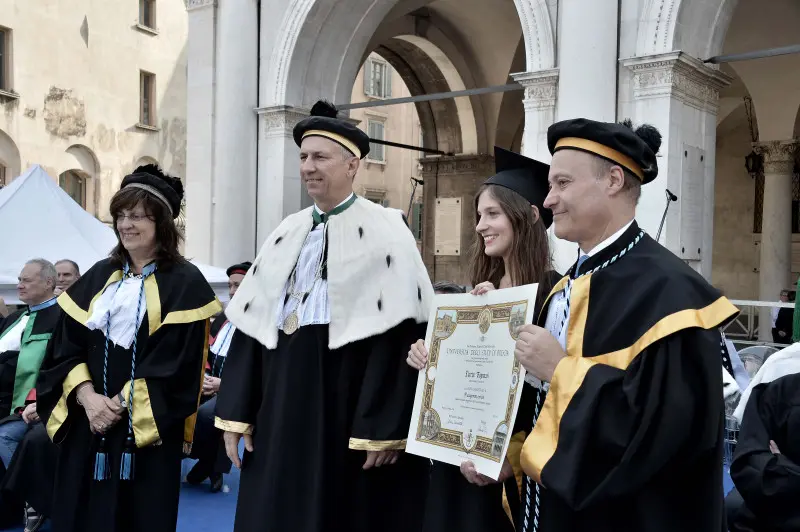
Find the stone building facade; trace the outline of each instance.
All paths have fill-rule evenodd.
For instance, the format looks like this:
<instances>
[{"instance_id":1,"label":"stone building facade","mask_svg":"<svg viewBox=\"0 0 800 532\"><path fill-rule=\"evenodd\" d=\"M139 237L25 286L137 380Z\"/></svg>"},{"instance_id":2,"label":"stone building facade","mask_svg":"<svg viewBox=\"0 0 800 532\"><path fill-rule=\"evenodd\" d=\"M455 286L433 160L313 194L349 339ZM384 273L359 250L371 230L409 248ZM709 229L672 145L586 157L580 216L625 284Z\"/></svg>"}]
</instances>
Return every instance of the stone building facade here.
<instances>
[{"instance_id":1,"label":"stone building facade","mask_svg":"<svg viewBox=\"0 0 800 532\"><path fill-rule=\"evenodd\" d=\"M154 161L174 175L186 178L186 87L188 20L185 3L148 0L117 2L71 1L67 10L57 1L2 0L0 10L0 184L9 182L33 164L40 164L78 202L103 221L109 222L108 203L124 175L139 164Z\"/></svg>"},{"instance_id":2,"label":"stone building facade","mask_svg":"<svg viewBox=\"0 0 800 532\"><path fill-rule=\"evenodd\" d=\"M796 162L800 99L800 54L718 64L709 60L717 56L795 44L800 8L794 0L438 0L287 0L265 4L250 0L189 0L189 169L190 173L188 247L203 260L222 265L253 253L284 216L310 204L299 183L299 163L290 130L318 98L328 98L338 104L351 102L357 77L370 53L377 52L399 73L412 96L504 85L516 80L522 89L415 103L424 146L454 153L453 157L423 157L424 200L423 255L434 279L465 281L465 252L471 241L474 218L472 199L477 183L494 169L491 156L495 144L549 162L545 131L553 121L581 116L608 121L630 118L636 123L651 123L663 132L659 178L644 188L636 218L653 237L659 231L668 190L679 197L668 212L659 241L734 298L774 300L800 270L799 228L800 186ZM461 206L459 253L436 251L436 207L457 198ZM563 272L577 256L577 246L553 238L555 267ZM761 154L761 171L747 172L744 157ZM242 194L253 200L242 206Z\"/></svg>"}]
</instances>

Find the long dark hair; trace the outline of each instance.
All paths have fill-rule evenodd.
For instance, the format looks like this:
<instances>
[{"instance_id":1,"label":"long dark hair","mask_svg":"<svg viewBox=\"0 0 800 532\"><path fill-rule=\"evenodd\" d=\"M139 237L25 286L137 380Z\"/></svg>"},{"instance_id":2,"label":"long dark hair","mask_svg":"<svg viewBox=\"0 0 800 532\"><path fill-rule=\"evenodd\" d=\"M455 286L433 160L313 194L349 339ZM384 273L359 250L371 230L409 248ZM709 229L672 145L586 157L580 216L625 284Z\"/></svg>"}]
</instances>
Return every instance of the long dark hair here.
<instances>
[{"instance_id":1,"label":"long dark hair","mask_svg":"<svg viewBox=\"0 0 800 532\"><path fill-rule=\"evenodd\" d=\"M547 233L540 216L534 223L534 216L530 203L517 193L505 187L494 185L482 185L474 199L475 212L477 213L480 196L485 192L489 193L498 203L501 209L511 222L512 232L511 253L509 257L510 276L515 287L534 283L542 283L546 281L546 273L552 269ZM471 279L473 286L489 280L497 289L506 272L503 258L486 256L484 239L476 231L471 258Z\"/></svg>"},{"instance_id":2,"label":"long dark hair","mask_svg":"<svg viewBox=\"0 0 800 532\"><path fill-rule=\"evenodd\" d=\"M155 222L156 262L160 269L186 260L179 253L178 247L182 237L175 224L169 208L160 200L148 192L139 188L130 187L119 190L111 199L110 210L113 221L112 227L118 239L118 243L109 256L121 266L130 261L130 256L122 244L117 226L117 221L122 211L134 209L137 205L141 205L147 214Z\"/></svg>"}]
</instances>

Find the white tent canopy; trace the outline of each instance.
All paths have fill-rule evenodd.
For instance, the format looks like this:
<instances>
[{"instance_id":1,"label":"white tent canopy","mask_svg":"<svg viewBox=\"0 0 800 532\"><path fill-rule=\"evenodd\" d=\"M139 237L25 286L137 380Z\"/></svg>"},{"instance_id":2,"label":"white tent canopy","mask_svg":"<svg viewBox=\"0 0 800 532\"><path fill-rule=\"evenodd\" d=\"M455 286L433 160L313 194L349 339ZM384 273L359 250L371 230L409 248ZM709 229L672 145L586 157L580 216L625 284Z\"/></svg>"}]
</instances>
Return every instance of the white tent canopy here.
<instances>
[{"instance_id":1,"label":"white tent canopy","mask_svg":"<svg viewBox=\"0 0 800 532\"><path fill-rule=\"evenodd\" d=\"M17 278L23 266L29 259L41 257L54 263L62 259L70 259L76 262L83 273L99 260L107 256L118 240L112 229L81 208L39 165L33 165L22 175L0 190L0 275L0 296L9 304L20 304L16 290ZM193 262L200 270L222 301L227 300L227 277L224 269Z\"/></svg>"}]
</instances>

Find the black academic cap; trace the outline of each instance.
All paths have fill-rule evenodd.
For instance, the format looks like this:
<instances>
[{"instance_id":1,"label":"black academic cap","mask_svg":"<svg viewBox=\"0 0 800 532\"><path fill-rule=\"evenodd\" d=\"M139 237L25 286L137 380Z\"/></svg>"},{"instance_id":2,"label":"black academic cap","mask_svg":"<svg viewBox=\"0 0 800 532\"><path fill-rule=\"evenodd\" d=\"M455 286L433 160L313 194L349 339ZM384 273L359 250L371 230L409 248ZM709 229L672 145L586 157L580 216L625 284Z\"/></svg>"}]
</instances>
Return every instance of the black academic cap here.
<instances>
[{"instance_id":1,"label":"black academic cap","mask_svg":"<svg viewBox=\"0 0 800 532\"><path fill-rule=\"evenodd\" d=\"M137 167L130 175L122 179L120 190L131 187L145 190L168 206L171 212L173 219L178 217L184 192L184 188L180 179L166 174L155 164L150 164Z\"/></svg>"},{"instance_id":2,"label":"black academic cap","mask_svg":"<svg viewBox=\"0 0 800 532\"><path fill-rule=\"evenodd\" d=\"M642 125L634 131L631 121L627 120L622 123L605 123L582 118L556 122L548 130L548 147L551 153L564 149L572 149L588 152L608 160L623 167L636 176L645 184L655 179L658 173L656 157L661 144L661 135L655 127L648 125Z\"/></svg>"},{"instance_id":3,"label":"black academic cap","mask_svg":"<svg viewBox=\"0 0 800 532\"><path fill-rule=\"evenodd\" d=\"M252 262L244 262L242 263L236 264L229 267L226 271L226 275L229 277L234 274L240 274L245 275L252 265Z\"/></svg>"},{"instance_id":4,"label":"black academic cap","mask_svg":"<svg viewBox=\"0 0 800 532\"><path fill-rule=\"evenodd\" d=\"M549 165L510 151L495 146L495 160L496 174L485 181L484 185L493 185L505 187L517 193L530 203L538 208L542 221L547 229L552 223L552 212L548 209L544 208L543 203L548 194L548 181Z\"/></svg>"},{"instance_id":5,"label":"black academic cap","mask_svg":"<svg viewBox=\"0 0 800 532\"><path fill-rule=\"evenodd\" d=\"M299 148L303 139L310 136L319 136L327 138L343 146L361 160L370 152L370 141L368 135L354 125L344 120L338 118L338 111L334 105L324 100L319 100L312 108L309 117L303 120L294 127L293 134L294 140Z\"/></svg>"}]
</instances>

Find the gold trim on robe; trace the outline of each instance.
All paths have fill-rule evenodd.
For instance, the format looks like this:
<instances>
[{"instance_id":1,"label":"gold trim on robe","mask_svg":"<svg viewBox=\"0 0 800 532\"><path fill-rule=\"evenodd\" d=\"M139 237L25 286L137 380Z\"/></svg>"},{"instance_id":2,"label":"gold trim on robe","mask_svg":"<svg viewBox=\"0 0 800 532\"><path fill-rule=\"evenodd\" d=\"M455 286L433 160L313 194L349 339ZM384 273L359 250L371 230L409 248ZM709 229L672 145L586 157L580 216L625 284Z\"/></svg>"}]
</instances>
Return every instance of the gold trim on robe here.
<instances>
[{"instance_id":1,"label":"gold trim on robe","mask_svg":"<svg viewBox=\"0 0 800 532\"><path fill-rule=\"evenodd\" d=\"M69 372L62 385L62 394L58 402L52 412L48 420L46 428L48 435L53 442L58 443L56 436L61 428L67 420L69 413L69 397L78 385L88 381L92 383L92 378L86 363L80 363Z\"/></svg>"},{"instance_id":2,"label":"gold trim on robe","mask_svg":"<svg viewBox=\"0 0 800 532\"><path fill-rule=\"evenodd\" d=\"M524 473L521 466L520 461L521 450L527 434L523 431L519 431L513 435L509 443L507 454L507 458L511 464L517 488L517 494L518 502L522 502L519 498L522 492L522 488ZM508 496L504 483L502 497L503 509L512 524L514 524L514 517L512 513L511 508L508 502Z\"/></svg>"},{"instance_id":3,"label":"gold trim on robe","mask_svg":"<svg viewBox=\"0 0 800 532\"><path fill-rule=\"evenodd\" d=\"M201 307L193 309L169 312L162 322L162 309L159 288L155 276L151 275L144 280L144 289L147 308L149 336L151 336L164 325L171 324L186 324L210 318L222 311L222 304L217 298ZM85 326L92 313L95 302L111 284L122 279L122 270L116 270L109 278L102 289L92 298L88 310L81 309L66 291L58 297L58 304L65 312L79 323Z\"/></svg>"},{"instance_id":4,"label":"gold trim on robe","mask_svg":"<svg viewBox=\"0 0 800 532\"><path fill-rule=\"evenodd\" d=\"M355 438L349 438L349 449L354 450L374 451L395 450L405 450L407 439L397 440L374 440Z\"/></svg>"},{"instance_id":5,"label":"gold trim on robe","mask_svg":"<svg viewBox=\"0 0 800 532\"><path fill-rule=\"evenodd\" d=\"M663 317L629 347L610 353L589 358L582 358L584 338L589 306L589 291L592 277L590 273L573 281L570 305L570 321L567 333L567 357L561 360L556 367L547 397L542 407L537 423L523 446L521 457L522 467L528 476L540 483L542 470L555 453L557 447L561 420L572 398L581 386L589 370L596 364L604 364L624 371L638 355L652 344L682 330L694 327L708 330L717 327L739 311L724 295L702 309L685 309Z\"/></svg>"},{"instance_id":6,"label":"gold trim on robe","mask_svg":"<svg viewBox=\"0 0 800 532\"><path fill-rule=\"evenodd\" d=\"M88 310L84 310L77 305L71 297L68 292L63 292L57 299L58 304L64 312L81 324L85 325L91 315L95 303L109 285L122 279L122 271L118 270L113 272L103 287L91 300Z\"/></svg>"},{"instance_id":7,"label":"gold trim on robe","mask_svg":"<svg viewBox=\"0 0 800 532\"><path fill-rule=\"evenodd\" d=\"M227 432L242 434L247 434L249 435L253 433L253 425L241 422L225 420L215 416L215 427Z\"/></svg>"},{"instance_id":8,"label":"gold trim on robe","mask_svg":"<svg viewBox=\"0 0 800 532\"><path fill-rule=\"evenodd\" d=\"M154 416L146 380L141 378L133 380L133 386L132 423L135 442L138 448L146 447L160 442L160 436ZM131 381L128 381L123 388L121 393L127 401L129 397Z\"/></svg>"},{"instance_id":9,"label":"gold trim on robe","mask_svg":"<svg viewBox=\"0 0 800 532\"><path fill-rule=\"evenodd\" d=\"M205 367L208 359L209 343L210 320L206 318L205 331L205 338L202 362L200 366L200 386L197 398L196 409L193 414L186 418L184 425L184 453L188 455L191 451L194 433L196 425L197 413L202 395L202 385L205 372ZM170 319L168 314L167 319Z\"/></svg>"}]
</instances>

